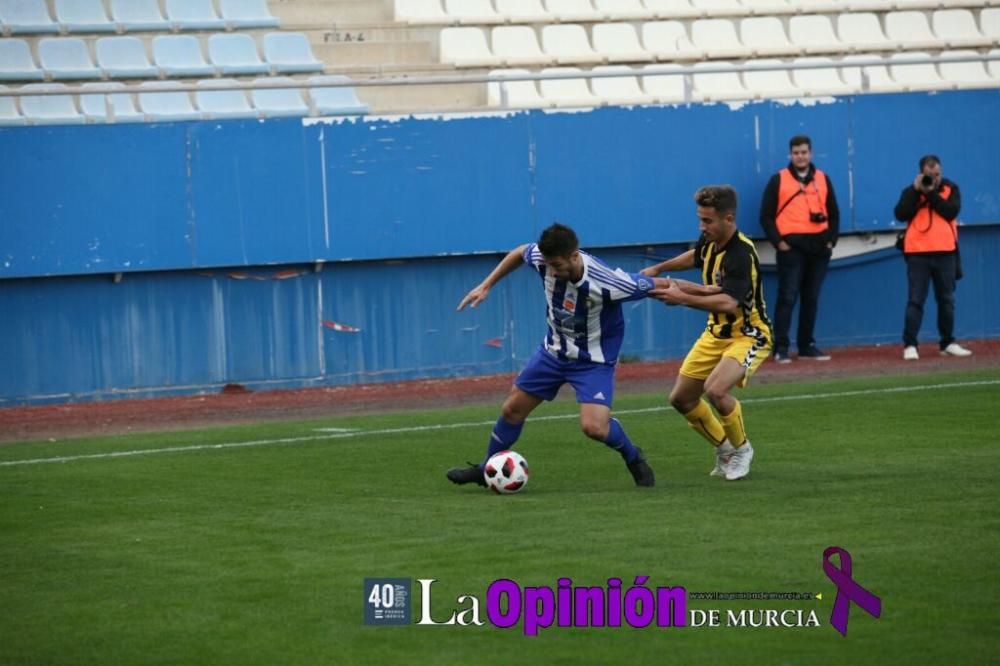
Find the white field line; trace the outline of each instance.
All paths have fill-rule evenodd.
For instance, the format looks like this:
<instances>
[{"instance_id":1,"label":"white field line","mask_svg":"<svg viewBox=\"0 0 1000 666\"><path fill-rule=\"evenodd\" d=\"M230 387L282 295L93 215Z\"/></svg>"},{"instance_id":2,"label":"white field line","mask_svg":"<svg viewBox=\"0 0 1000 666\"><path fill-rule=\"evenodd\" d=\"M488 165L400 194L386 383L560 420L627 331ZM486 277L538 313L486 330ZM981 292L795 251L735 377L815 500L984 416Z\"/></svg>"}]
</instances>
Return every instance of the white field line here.
<instances>
[{"instance_id":1,"label":"white field line","mask_svg":"<svg viewBox=\"0 0 1000 666\"><path fill-rule=\"evenodd\" d=\"M61 456L5 461L0 461L0 467L5 467L127 457L154 454L255 447L273 445L294 444L322 440L354 438L381 435L402 434L476 427L492 426L496 421L453 423L328 433L320 435L255 440L215 444L201 444L67 456ZM749 404L820 399L946 389L1000 384L1000 379L991 380L846 391L743 399L740 403ZM614 411L616 416L623 415L651 413L668 410L666 406ZM530 417L532 422L577 419L579 414L571 414Z\"/></svg>"}]
</instances>

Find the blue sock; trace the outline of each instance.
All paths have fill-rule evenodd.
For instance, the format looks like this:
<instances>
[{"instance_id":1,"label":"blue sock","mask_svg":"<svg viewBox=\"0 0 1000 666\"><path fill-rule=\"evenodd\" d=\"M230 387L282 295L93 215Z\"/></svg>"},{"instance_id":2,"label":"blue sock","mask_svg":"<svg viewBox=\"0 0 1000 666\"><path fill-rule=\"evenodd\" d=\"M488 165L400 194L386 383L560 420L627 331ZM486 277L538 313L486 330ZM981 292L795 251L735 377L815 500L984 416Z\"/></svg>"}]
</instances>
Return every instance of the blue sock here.
<instances>
[{"instance_id":1,"label":"blue sock","mask_svg":"<svg viewBox=\"0 0 1000 666\"><path fill-rule=\"evenodd\" d=\"M509 423L500 415L491 433L488 445L488 451L483 463L498 452L511 449L520 436L524 423L515 425Z\"/></svg>"},{"instance_id":2,"label":"blue sock","mask_svg":"<svg viewBox=\"0 0 1000 666\"><path fill-rule=\"evenodd\" d=\"M619 452L623 458L627 463L633 463L638 456L638 451L630 440L617 419L611 418L609 422L609 432L604 442L611 448Z\"/></svg>"}]
</instances>

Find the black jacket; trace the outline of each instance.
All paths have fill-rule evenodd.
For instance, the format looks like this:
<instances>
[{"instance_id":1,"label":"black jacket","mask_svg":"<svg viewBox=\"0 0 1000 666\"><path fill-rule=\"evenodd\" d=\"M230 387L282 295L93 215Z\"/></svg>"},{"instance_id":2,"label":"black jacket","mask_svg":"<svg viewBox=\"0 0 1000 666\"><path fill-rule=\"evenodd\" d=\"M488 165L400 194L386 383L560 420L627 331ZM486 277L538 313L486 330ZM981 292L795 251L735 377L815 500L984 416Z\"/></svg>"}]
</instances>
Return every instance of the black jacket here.
<instances>
[{"instance_id":1,"label":"black jacket","mask_svg":"<svg viewBox=\"0 0 1000 666\"><path fill-rule=\"evenodd\" d=\"M763 193L760 214L760 223L772 244L777 247L781 240L801 251L811 254L828 254L827 242L835 246L839 237L839 210L832 181L827 174L827 198L826 205L828 220L828 228L824 233L810 234L792 234L782 238L777 231L776 221L780 183L780 171L771 177ZM806 184L814 180L815 166L811 163L804 179L799 179L794 167L790 162L786 168L793 177Z\"/></svg>"}]
</instances>

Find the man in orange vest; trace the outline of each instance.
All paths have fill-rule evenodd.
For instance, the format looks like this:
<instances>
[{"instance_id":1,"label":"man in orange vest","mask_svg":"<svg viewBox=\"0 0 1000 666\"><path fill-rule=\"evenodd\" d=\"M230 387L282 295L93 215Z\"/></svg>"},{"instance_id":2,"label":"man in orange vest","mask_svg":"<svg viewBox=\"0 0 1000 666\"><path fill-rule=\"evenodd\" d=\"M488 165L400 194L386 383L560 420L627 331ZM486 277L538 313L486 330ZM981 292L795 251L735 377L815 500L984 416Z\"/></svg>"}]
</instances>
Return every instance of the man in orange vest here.
<instances>
[{"instance_id":1,"label":"man in orange vest","mask_svg":"<svg viewBox=\"0 0 1000 666\"><path fill-rule=\"evenodd\" d=\"M903 190L894 211L897 219L907 223L902 249L907 263L908 294L903 335L904 347L903 360L919 360L917 336L921 325L929 284L932 280L938 312L937 323L940 336L940 353L944 356L968 356L973 353L959 345L953 337L954 317L954 292L959 269L958 234L956 220L961 204L960 193L957 184L943 177L940 159L934 155L925 155L919 162L920 171L912 183Z\"/></svg>"},{"instance_id":2,"label":"man in orange vest","mask_svg":"<svg viewBox=\"0 0 1000 666\"><path fill-rule=\"evenodd\" d=\"M826 174L812 164L811 139L803 134L790 138L790 164L770 179L763 194L759 221L777 251L778 291L774 320L774 359L780 363L790 363L789 349L790 345L789 330L796 302L800 301L797 342L800 359L827 361L831 358L816 346L814 334L820 290L826 274L833 248L839 236L839 210L832 184Z\"/></svg>"}]
</instances>

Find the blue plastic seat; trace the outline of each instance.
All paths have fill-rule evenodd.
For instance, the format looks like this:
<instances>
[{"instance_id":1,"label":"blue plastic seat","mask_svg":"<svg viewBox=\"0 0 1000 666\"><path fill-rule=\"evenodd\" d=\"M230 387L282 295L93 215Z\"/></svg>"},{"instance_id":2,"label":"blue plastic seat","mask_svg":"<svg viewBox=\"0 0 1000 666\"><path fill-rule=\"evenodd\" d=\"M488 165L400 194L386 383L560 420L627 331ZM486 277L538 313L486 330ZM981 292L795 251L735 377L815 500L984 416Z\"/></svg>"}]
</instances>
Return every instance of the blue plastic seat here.
<instances>
[{"instance_id":1,"label":"blue plastic seat","mask_svg":"<svg viewBox=\"0 0 1000 666\"><path fill-rule=\"evenodd\" d=\"M315 114L323 116L338 115L361 115L369 113L369 106L359 100L354 87L350 86L339 86L337 87L315 87L309 88L309 93ZM309 78L309 82L314 84L323 83L348 83L352 81L349 77L340 75L331 75L327 76L317 76Z\"/></svg>"},{"instance_id":2,"label":"blue plastic seat","mask_svg":"<svg viewBox=\"0 0 1000 666\"><path fill-rule=\"evenodd\" d=\"M126 36L122 37L108 37L98 39L96 43L96 53L98 66L112 78L154 77L158 75L158 70L149 62L143 42L139 38Z\"/></svg>"},{"instance_id":3,"label":"blue plastic seat","mask_svg":"<svg viewBox=\"0 0 1000 666\"><path fill-rule=\"evenodd\" d=\"M39 125L68 124L81 124L85 123L85 117L78 112L71 95L26 96L21 97L21 110L31 124ZM21 90L25 92L32 91L45 91L66 90L66 85L59 83L38 83L25 85Z\"/></svg>"},{"instance_id":4,"label":"blue plastic seat","mask_svg":"<svg viewBox=\"0 0 1000 666\"><path fill-rule=\"evenodd\" d=\"M102 0L55 0L55 14L58 22L62 28L69 32L115 32L115 25L106 14Z\"/></svg>"},{"instance_id":5,"label":"blue plastic seat","mask_svg":"<svg viewBox=\"0 0 1000 666\"><path fill-rule=\"evenodd\" d=\"M257 52L256 44L250 36L243 34L217 34L211 36L208 41L209 60L217 66L223 74L258 74L269 73L269 66L262 62Z\"/></svg>"},{"instance_id":6,"label":"blue plastic seat","mask_svg":"<svg viewBox=\"0 0 1000 666\"><path fill-rule=\"evenodd\" d=\"M262 89L254 88L251 92L254 107L265 117L284 117L307 116L309 112L308 106L304 102L300 90L296 88ZM258 85L264 83L295 83L291 77L268 77L255 79L254 83Z\"/></svg>"},{"instance_id":7,"label":"blue plastic seat","mask_svg":"<svg viewBox=\"0 0 1000 666\"><path fill-rule=\"evenodd\" d=\"M114 93L97 92L97 93L80 95L80 108L88 122L108 123L144 122L146 117L135 108L131 94L126 92ZM118 82L83 83L83 88L92 89L125 89L125 84Z\"/></svg>"},{"instance_id":8,"label":"blue plastic seat","mask_svg":"<svg viewBox=\"0 0 1000 666\"><path fill-rule=\"evenodd\" d=\"M44 38L38 42L38 53L41 66L52 79L60 80L100 78L101 72L93 63L85 41L78 38Z\"/></svg>"},{"instance_id":9,"label":"blue plastic seat","mask_svg":"<svg viewBox=\"0 0 1000 666\"><path fill-rule=\"evenodd\" d=\"M199 90L195 92L195 102L197 107L206 119L256 118L258 114L248 103L245 91L238 88L239 82L233 79L217 79L215 80L204 80L197 83L198 87L223 85L233 86L233 90Z\"/></svg>"},{"instance_id":10,"label":"blue plastic seat","mask_svg":"<svg viewBox=\"0 0 1000 666\"><path fill-rule=\"evenodd\" d=\"M279 20L270 13L266 0L220 0L221 15L228 29L241 28L271 28L279 26Z\"/></svg>"},{"instance_id":11,"label":"blue plastic seat","mask_svg":"<svg viewBox=\"0 0 1000 666\"><path fill-rule=\"evenodd\" d=\"M306 35L302 33L292 33L276 32L266 34L263 39L263 47L265 60L272 66L275 72L282 73L292 73L323 72L323 63L315 58Z\"/></svg>"},{"instance_id":12,"label":"blue plastic seat","mask_svg":"<svg viewBox=\"0 0 1000 666\"><path fill-rule=\"evenodd\" d=\"M215 72L215 67L207 63L204 59L198 39L189 35L177 35L175 36L159 36L153 39L152 45L154 63L168 76L212 76Z\"/></svg>"},{"instance_id":13,"label":"blue plastic seat","mask_svg":"<svg viewBox=\"0 0 1000 666\"><path fill-rule=\"evenodd\" d=\"M197 30L212 29L225 29L226 23L217 15L211 0L166 0L165 9L167 19L173 29L193 29Z\"/></svg>"},{"instance_id":14,"label":"blue plastic seat","mask_svg":"<svg viewBox=\"0 0 1000 666\"><path fill-rule=\"evenodd\" d=\"M58 33L60 27L52 20L44 0L0 0L0 21L11 34L35 34Z\"/></svg>"},{"instance_id":15,"label":"blue plastic seat","mask_svg":"<svg viewBox=\"0 0 1000 666\"><path fill-rule=\"evenodd\" d=\"M9 91L8 86L0 85L0 126L22 126L27 124L27 119L22 116L17 107L16 98L9 96L4 96L2 93Z\"/></svg>"},{"instance_id":16,"label":"blue plastic seat","mask_svg":"<svg viewBox=\"0 0 1000 666\"><path fill-rule=\"evenodd\" d=\"M139 93L139 107L150 121L168 121L197 120L201 118L201 114L191 105L189 93L185 92L149 92L147 91L170 86L177 86L175 82L158 81L142 82L139 87L145 90Z\"/></svg>"},{"instance_id":17,"label":"blue plastic seat","mask_svg":"<svg viewBox=\"0 0 1000 666\"><path fill-rule=\"evenodd\" d=\"M111 13L113 21L125 31L148 31L169 30L169 25L160 12L157 0L111 0Z\"/></svg>"},{"instance_id":18,"label":"blue plastic seat","mask_svg":"<svg viewBox=\"0 0 1000 666\"><path fill-rule=\"evenodd\" d=\"M44 80L44 73L36 66L27 42L20 39L0 39L0 81L21 81Z\"/></svg>"}]
</instances>

